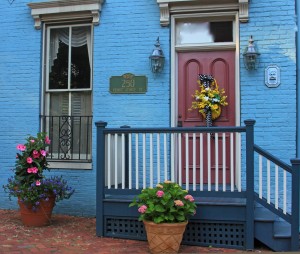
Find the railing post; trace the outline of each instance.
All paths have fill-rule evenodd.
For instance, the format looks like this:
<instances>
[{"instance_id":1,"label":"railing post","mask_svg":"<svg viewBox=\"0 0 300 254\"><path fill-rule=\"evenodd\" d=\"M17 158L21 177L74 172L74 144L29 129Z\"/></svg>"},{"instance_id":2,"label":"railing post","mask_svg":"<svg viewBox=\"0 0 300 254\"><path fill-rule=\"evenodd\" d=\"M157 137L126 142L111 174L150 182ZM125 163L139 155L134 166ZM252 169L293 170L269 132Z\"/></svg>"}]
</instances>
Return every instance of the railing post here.
<instances>
[{"instance_id":1,"label":"railing post","mask_svg":"<svg viewBox=\"0 0 300 254\"><path fill-rule=\"evenodd\" d=\"M107 125L107 123L102 121L99 121L95 123L95 124L97 128L97 141L96 148L97 146L96 159L97 163L96 178L96 232L97 236L104 236L104 217L103 210L104 212L103 205L104 199L105 177L105 139L104 130Z\"/></svg>"},{"instance_id":2,"label":"railing post","mask_svg":"<svg viewBox=\"0 0 300 254\"><path fill-rule=\"evenodd\" d=\"M291 234L291 251L298 251L299 249L299 230L300 232L299 225L299 219L300 213L299 215L300 209L299 207L300 203L300 199L299 201L300 196L299 192L300 176L300 159L293 159L291 160L292 168L292 213Z\"/></svg>"},{"instance_id":3,"label":"railing post","mask_svg":"<svg viewBox=\"0 0 300 254\"><path fill-rule=\"evenodd\" d=\"M254 249L254 128L255 120L245 120L244 122L246 126L246 191L247 195L246 210L246 250L250 250Z\"/></svg>"}]
</instances>

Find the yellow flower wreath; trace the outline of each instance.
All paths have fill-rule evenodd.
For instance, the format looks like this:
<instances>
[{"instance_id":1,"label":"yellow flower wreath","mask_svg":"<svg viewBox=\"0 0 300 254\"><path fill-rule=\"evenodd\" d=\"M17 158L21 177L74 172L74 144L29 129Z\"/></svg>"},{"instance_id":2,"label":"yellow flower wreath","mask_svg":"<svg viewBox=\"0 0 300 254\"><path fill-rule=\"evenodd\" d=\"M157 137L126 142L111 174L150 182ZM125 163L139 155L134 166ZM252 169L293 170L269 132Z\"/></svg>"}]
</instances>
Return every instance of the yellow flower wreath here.
<instances>
[{"instance_id":1,"label":"yellow flower wreath","mask_svg":"<svg viewBox=\"0 0 300 254\"><path fill-rule=\"evenodd\" d=\"M192 102L192 105L190 109L190 110L195 109L196 109L202 114L205 119L207 110L211 110L212 114L212 120L216 119L220 116L221 112L221 106L225 106L229 104L226 102L227 96L223 95L225 94L224 88L219 90L218 85L215 79L214 78L209 87L205 87L201 81L199 80L197 81L200 89L195 91L195 94L191 96L196 100Z\"/></svg>"}]
</instances>

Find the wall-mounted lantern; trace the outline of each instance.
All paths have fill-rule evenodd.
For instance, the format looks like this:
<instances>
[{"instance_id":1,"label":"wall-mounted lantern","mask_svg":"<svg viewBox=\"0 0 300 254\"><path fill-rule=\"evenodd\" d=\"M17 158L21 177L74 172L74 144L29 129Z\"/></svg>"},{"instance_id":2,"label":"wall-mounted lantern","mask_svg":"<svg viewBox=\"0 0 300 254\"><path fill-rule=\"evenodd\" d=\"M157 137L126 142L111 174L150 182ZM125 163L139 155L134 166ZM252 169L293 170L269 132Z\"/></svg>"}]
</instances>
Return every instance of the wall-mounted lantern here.
<instances>
[{"instance_id":1,"label":"wall-mounted lantern","mask_svg":"<svg viewBox=\"0 0 300 254\"><path fill-rule=\"evenodd\" d=\"M164 67L165 59L162 49L160 47L159 37L158 36L156 43L154 44L155 48L153 49L152 53L149 57L150 63L150 68L153 73L158 73L162 72Z\"/></svg>"},{"instance_id":2,"label":"wall-mounted lantern","mask_svg":"<svg viewBox=\"0 0 300 254\"><path fill-rule=\"evenodd\" d=\"M260 54L256 48L254 44L254 41L251 34L248 46L246 47L244 52L243 55L244 61L244 65L247 70L254 70L258 68L259 62L259 56Z\"/></svg>"}]
</instances>

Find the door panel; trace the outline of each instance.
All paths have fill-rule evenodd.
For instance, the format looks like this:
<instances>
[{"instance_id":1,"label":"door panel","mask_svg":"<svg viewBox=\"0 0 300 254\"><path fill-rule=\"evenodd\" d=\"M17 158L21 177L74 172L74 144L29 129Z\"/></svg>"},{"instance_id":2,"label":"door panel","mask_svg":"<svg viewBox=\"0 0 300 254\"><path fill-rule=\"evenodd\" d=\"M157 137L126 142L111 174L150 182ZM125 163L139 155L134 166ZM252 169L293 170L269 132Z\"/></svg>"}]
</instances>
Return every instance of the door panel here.
<instances>
[{"instance_id":1,"label":"door panel","mask_svg":"<svg viewBox=\"0 0 300 254\"><path fill-rule=\"evenodd\" d=\"M213 126L235 126L235 51L218 51L216 52L198 52L178 53L178 126L189 127L202 126L206 126L205 120L197 110L190 110L193 99L192 95L199 86L197 82L199 74L211 74L216 80L220 89L224 88L227 98L228 106L222 108L221 116L213 121ZM203 161L201 161L200 156L196 156L196 178L198 183L202 177L200 175L200 166L203 165L203 182L207 183L210 178L212 183L215 183L215 168L218 168L218 183L223 183L223 168L227 170L225 177L227 183L230 178L230 165L232 165L232 161L230 161L230 149L233 151L229 143L229 134L226 132L226 140L225 151L223 151L223 140L220 134L216 143L215 136L203 134L203 147L200 146L200 136L198 135L195 140L196 154L203 154ZM189 170L189 181L190 183L193 175L193 153L191 152L193 148L193 137L189 134L189 156L188 160ZM183 179L185 182L186 166L186 158L183 158L182 163L183 173L182 171ZM182 150L184 156L186 151L185 145L183 145ZM185 144L185 138L185 134L182 138L182 144ZM225 168L223 165L223 153L225 157ZM207 147L210 142L209 151ZM218 158L215 156L217 152Z\"/></svg>"}]
</instances>

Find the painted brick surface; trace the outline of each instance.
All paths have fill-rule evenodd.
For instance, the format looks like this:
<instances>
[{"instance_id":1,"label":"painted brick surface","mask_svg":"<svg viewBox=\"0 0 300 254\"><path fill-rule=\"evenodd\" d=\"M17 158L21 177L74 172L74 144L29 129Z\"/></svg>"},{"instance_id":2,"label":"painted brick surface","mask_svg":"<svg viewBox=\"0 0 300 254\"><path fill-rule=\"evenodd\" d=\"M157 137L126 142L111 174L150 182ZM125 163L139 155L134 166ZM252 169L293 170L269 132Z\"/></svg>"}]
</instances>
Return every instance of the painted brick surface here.
<instances>
[{"instance_id":1,"label":"painted brick surface","mask_svg":"<svg viewBox=\"0 0 300 254\"><path fill-rule=\"evenodd\" d=\"M254 71L248 71L242 66L240 75L241 85L241 117L242 121L250 118L256 120L255 131L255 143L287 162L296 155L296 65L295 34L296 30L294 0L285 1L283 5L281 0L272 1L271 5L269 1L263 1L255 0L250 2L249 23L240 24L240 33L241 57L250 35L252 35L260 53L260 65L258 70ZM268 88L265 84L265 80L264 71L266 66L276 64L280 68L281 74L281 83L279 87L275 88Z\"/></svg>"},{"instance_id":2,"label":"painted brick surface","mask_svg":"<svg viewBox=\"0 0 300 254\"><path fill-rule=\"evenodd\" d=\"M135 127L170 126L170 31L168 27L161 27L159 21L159 8L155 0L126 1L122 0L106 0L101 12L100 25L94 28L93 121L107 121L109 127L118 127L124 125ZM256 120L255 131L255 142L287 162L296 155L296 90L295 21L294 0L286 0L283 6L282 0L274 0L271 5L268 0L251 0L250 5L250 18L248 23L240 24L240 42L241 68L240 73L241 91L241 121L252 118ZM34 23L26 0L15 0L11 6L7 0L1 0L0 5L0 35L2 39L0 43L0 144L0 185L4 185L11 174L10 170L14 165L15 147L17 143L23 143L25 135L36 133L39 129L41 82L41 58L42 30L34 30ZM68 179L70 185L77 190L70 200L63 201L57 205L54 212L81 215L95 215L96 197L96 138L95 127L93 127L93 170L52 170L50 174L62 175ZM119 76L125 73L148 76L148 90L146 94L109 94L109 77ZM243 67L242 54L250 35L253 35L261 55L261 62L258 70L250 72ZM163 73L155 76L150 72L148 58L159 35L161 44L166 57L166 65ZM277 88L267 88L264 82L264 68L271 64L277 64L281 71L281 85ZM9 202L6 194L0 187L0 208L17 208L15 201Z\"/></svg>"},{"instance_id":3,"label":"painted brick surface","mask_svg":"<svg viewBox=\"0 0 300 254\"><path fill-rule=\"evenodd\" d=\"M126 124L134 127L141 126L169 126L169 105L170 99L169 84L169 58L167 57L165 72L156 77L150 72L148 59L158 35L165 54L169 56L169 34L168 29L161 28L159 22L159 8L155 1L111 1L107 0L103 7L101 15L100 25L94 27L94 76L93 109L94 121L107 121L109 127L116 127ZM0 32L1 37L7 39L1 40L0 59L0 68L2 73L0 77L0 95L1 113L0 140L2 145L0 161L1 168L0 175L0 185L5 184L7 179L11 174L10 169L14 167L15 147L17 143L22 143L27 134L35 134L39 129L40 100L41 86L41 53L42 31L34 29L33 20L30 14L30 10L27 6L28 1L18 0L11 5L6 1L1 1L0 5L1 9L0 13L1 17ZM50 174L67 176L69 184L76 189L76 194L69 200L65 200L58 204L54 212L83 215L95 215L96 193L96 163L94 159L93 164L93 170L51 170ZM113 95L109 93L109 77L114 76L119 76L125 73L132 73L136 75L146 75L148 79L148 90L146 94L134 95ZM16 201L8 202L7 195L1 187L0 192L1 208L16 208ZM93 133L93 158L95 158L96 148L95 126Z\"/></svg>"}]
</instances>

